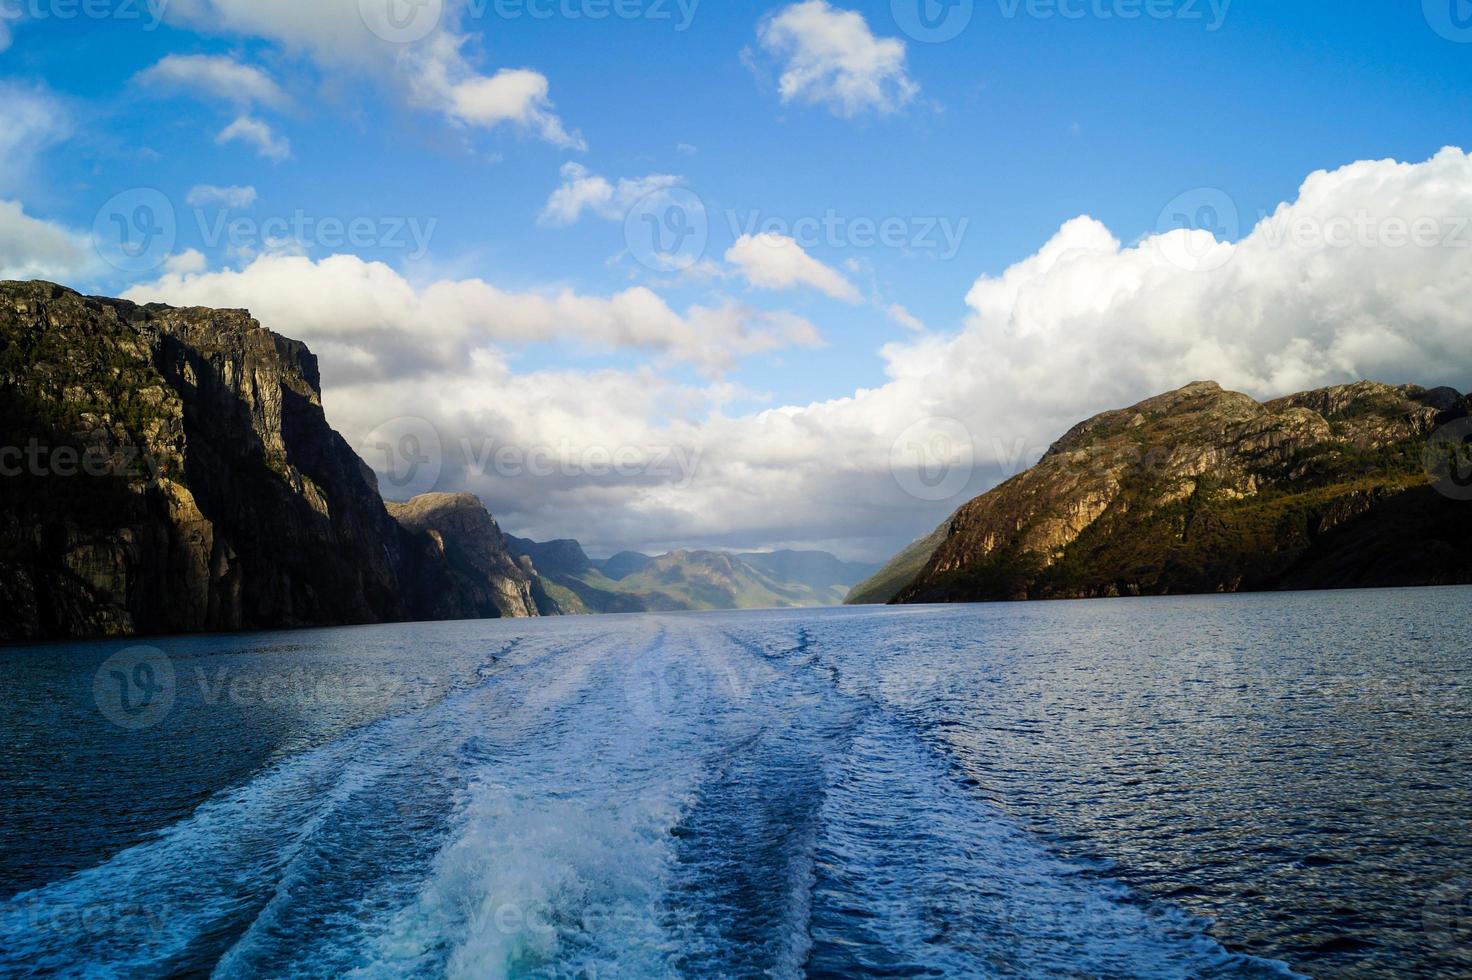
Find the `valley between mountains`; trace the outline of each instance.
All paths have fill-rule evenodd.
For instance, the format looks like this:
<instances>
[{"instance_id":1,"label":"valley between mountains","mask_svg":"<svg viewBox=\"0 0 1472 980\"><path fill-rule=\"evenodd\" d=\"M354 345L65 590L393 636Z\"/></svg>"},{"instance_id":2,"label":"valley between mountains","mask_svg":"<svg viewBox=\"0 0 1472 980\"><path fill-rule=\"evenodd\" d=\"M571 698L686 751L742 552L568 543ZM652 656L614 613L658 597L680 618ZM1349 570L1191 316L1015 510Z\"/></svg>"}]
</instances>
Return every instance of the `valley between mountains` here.
<instances>
[{"instance_id":1,"label":"valley between mountains","mask_svg":"<svg viewBox=\"0 0 1472 980\"><path fill-rule=\"evenodd\" d=\"M1061 437L1036 466L961 507L946 523L879 569L816 551L623 553L595 560L575 541L536 542L504 534L484 502L469 494L439 493L386 503L373 472L326 420L316 357L301 343L270 332L243 310L182 309L88 296L45 282L0 282L0 423L4 431L0 505L0 642L410 621L632 612L1062 598L1256 590L1452 584L1472 581L1472 509L1428 476L1428 459L1447 444L1461 467L1467 440L1441 440L1467 419L1472 403L1458 391L1359 382L1262 402L1204 381L1083 422Z\"/></svg>"}]
</instances>

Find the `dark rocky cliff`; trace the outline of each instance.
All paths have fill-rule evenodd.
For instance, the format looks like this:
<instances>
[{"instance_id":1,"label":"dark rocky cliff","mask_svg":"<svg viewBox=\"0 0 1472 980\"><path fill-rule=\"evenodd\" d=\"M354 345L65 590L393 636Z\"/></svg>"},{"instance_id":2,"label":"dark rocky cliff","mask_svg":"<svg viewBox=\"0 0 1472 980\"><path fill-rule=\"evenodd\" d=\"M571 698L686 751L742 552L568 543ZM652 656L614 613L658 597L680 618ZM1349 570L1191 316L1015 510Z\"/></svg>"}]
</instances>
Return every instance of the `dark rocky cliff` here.
<instances>
[{"instance_id":1,"label":"dark rocky cliff","mask_svg":"<svg viewBox=\"0 0 1472 980\"><path fill-rule=\"evenodd\" d=\"M416 607L420 580L439 574L413 534L401 529L383 506L372 472L324 419L316 360L304 345L268 332L243 311L174 308L87 297L46 282L0 283L0 641L380 622L424 618L446 610Z\"/></svg>"},{"instance_id":2,"label":"dark rocky cliff","mask_svg":"<svg viewBox=\"0 0 1472 980\"><path fill-rule=\"evenodd\" d=\"M538 616L539 612L534 587L535 573L529 560L518 561L509 551L505 535L478 497L468 494L433 493L420 496L406 503L388 503L388 511L406 531L418 535L420 573L416 574L409 598L413 606L427 613L425 618L448 619Z\"/></svg>"},{"instance_id":3,"label":"dark rocky cliff","mask_svg":"<svg viewBox=\"0 0 1472 980\"><path fill-rule=\"evenodd\" d=\"M1082 597L1275 589L1450 584L1472 581L1472 503L1439 493L1429 482L1423 459L1428 436L1468 414L1469 401L1455 391L1363 382L1299 394L1266 403L1203 382L1080 423L1056 443L1036 466L962 507L944 527L928 562L896 601L910 602Z\"/></svg>"}]
</instances>

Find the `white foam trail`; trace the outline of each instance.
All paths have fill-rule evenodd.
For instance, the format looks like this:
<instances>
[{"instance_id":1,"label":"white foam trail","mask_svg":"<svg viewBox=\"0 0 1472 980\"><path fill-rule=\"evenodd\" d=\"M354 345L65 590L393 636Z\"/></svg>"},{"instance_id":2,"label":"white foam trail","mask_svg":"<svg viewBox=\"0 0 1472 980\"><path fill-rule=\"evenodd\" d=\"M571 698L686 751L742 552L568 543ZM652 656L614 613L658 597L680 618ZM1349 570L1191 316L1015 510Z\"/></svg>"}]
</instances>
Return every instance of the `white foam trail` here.
<instances>
[{"instance_id":1,"label":"white foam trail","mask_svg":"<svg viewBox=\"0 0 1472 980\"><path fill-rule=\"evenodd\" d=\"M277 762L239 788L228 790L205 802L188 818L158 832L154 839L127 849L99 865L42 888L19 894L0 906L0 932L8 941L0 962L21 962L47 971L78 973L106 968L126 973L154 971L184 953L199 937L238 919L255 917L259 904L280 890L289 868L321 825L344 801L366 792L390 770L422 749L416 737L430 719L452 714L468 700L485 693L484 688L456 692L419 713L389 717L325 745ZM545 642L539 649L521 650L507 665L528 663L549 655ZM118 916L117 909L138 909L137 915Z\"/></svg>"}]
</instances>

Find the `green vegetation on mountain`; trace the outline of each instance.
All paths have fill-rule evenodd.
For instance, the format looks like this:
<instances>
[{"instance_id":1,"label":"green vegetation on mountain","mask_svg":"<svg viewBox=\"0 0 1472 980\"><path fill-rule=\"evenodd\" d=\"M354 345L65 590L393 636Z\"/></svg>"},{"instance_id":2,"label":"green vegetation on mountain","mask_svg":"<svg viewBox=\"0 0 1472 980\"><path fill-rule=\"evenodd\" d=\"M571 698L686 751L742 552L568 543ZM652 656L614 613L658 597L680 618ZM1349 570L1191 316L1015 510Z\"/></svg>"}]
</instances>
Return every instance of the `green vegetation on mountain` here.
<instances>
[{"instance_id":1,"label":"green vegetation on mountain","mask_svg":"<svg viewBox=\"0 0 1472 980\"><path fill-rule=\"evenodd\" d=\"M529 575L497 547L489 515L466 506L431 517L410 506L411 529L388 514L371 471L327 421L322 408L317 361L304 344L273 334L241 310L180 309L88 296L44 282L0 282L0 641L33 640L528 614ZM443 517L452 531L478 529L475 549L447 549L433 524Z\"/></svg>"},{"instance_id":2,"label":"green vegetation on mountain","mask_svg":"<svg viewBox=\"0 0 1472 980\"><path fill-rule=\"evenodd\" d=\"M539 543L513 537L508 539L513 552L530 560L546 589L564 614L832 606L840 604L854 581L866 574L872 566L845 562L823 552L730 553L707 551L678 551L656 558L626 551L604 561L590 560L575 541Z\"/></svg>"},{"instance_id":3,"label":"green vegetation on mountain","mask_svg":"<svg viewBox=\"0 0 1472 980\"><path fill-rule=\"evenodd\" d=\"M854 587L845 598L845 603L852 605L868 605L889 603L918 576L945 539L945 525L925 537L918 539L882 566L877 572Z\"/></svg>"},{"instance_id":4,"label":"green vegetation on mountain","mask_svg":"<svg viewBox=\"0 0 1472 980\"><path fill-rule=\"evenodd\" d=\"M924 565L895 597L900 602L980 601L1372 586L1451 584L1472 581L1472 503L1439 493L1429 483L1424 460L1429 435L1469 414L1469 401L1456 391L1363 382L1294 395L1264 404L1204 381L1079 424L1055 444L1036 466L962 507L937 533L941 539ZM900 557L913 562L919 544ZM899 557L887 567L903 573Z\"/></svg>"}]
</instances>

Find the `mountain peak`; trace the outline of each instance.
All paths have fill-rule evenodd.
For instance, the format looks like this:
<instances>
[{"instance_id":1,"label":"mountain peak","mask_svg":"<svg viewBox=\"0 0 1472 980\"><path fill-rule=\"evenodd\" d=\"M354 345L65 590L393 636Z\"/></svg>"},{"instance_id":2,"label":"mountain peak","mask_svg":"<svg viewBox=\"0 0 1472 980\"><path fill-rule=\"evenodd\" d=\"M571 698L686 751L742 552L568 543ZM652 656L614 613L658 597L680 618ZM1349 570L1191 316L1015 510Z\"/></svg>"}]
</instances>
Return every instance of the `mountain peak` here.
<instances>
[{"instance_id":1,"label":"mountain peak","mask_svg":"<svg viewBox=\"0 0 1472 980\"><path fill-rule=\"evenodd\" d=\"M1104 412L1075 426L1032 468L960 508L901 600L1046 597L1231 590L1324 584L1424 584L1472 577L1462 544L1467 521L1443 512L1448 502L1429 487L1421 467L1422 443L1433 430L1472 407L1458 392L1362 381L1299 393L1264 403L1210 382L1197 382L1119 410Z\"/></svg>"}]
</instances>

